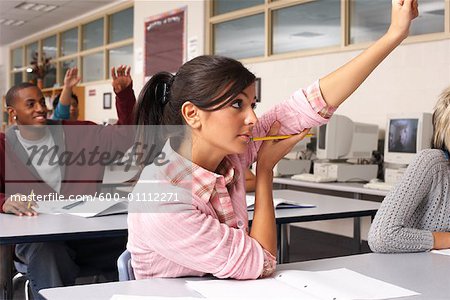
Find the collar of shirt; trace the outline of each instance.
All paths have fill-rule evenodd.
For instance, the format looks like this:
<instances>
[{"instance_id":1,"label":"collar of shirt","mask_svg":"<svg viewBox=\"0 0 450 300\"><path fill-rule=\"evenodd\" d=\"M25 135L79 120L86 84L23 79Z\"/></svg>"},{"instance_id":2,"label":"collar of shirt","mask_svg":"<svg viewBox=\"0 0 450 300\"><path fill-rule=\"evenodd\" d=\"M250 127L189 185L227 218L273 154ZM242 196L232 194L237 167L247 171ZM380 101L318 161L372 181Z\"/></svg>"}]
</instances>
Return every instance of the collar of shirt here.
<instances>
[{"instance_id":1,"label":"collar of shirt","mask_svg":"<svg viewBox=\"0 0 450 300\"><path fill-rule=\"evenodd\" d=\"M225 157L218 167L216 173L209 171L194 163L190 160L182 156L172 149L169 140L163 148L162 153L164 152L169 161L165 173L171 183L178 186L191 186L193 193L199 197L204 203L209 202L215 190L216 184L224 181L224 186L229 186L238 180L240 176L238 170L233 165L228 157Z\"/></svg>"}]
</instances>

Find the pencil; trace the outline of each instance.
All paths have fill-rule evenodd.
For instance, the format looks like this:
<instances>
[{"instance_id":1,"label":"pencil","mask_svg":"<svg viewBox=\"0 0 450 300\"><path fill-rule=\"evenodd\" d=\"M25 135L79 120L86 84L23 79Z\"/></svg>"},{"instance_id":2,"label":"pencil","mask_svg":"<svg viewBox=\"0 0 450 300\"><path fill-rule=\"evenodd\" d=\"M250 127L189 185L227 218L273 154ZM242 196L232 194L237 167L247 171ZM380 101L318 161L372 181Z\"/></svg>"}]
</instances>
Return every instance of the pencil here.
<instances>
[{"instance_id":1,"label":"pencil","mask_svg":"<svg viewBox=\"0 0 450 300\"><path fill-rule=\"evenodd\" d=\"M279 136L274 136L256 137L252 137L251 140L254 141L258 141L273 140L277 140L286 139L295 135L281 135ZM308 134L304 137L309 137L314 136L314 134Z\"/></svg>"},{"instance_id":2,"label":"pencil","mask_svg":"<svg viewBox=\"0 0 450 300\"><path fill-rule=\"evenodd\" d=\"M31 208L31 204L33 200L34 192L32 188L30 195L31 199L32 200L28 202L28 206L27 206L29 210Z\"/></svg>"}]
</instances>

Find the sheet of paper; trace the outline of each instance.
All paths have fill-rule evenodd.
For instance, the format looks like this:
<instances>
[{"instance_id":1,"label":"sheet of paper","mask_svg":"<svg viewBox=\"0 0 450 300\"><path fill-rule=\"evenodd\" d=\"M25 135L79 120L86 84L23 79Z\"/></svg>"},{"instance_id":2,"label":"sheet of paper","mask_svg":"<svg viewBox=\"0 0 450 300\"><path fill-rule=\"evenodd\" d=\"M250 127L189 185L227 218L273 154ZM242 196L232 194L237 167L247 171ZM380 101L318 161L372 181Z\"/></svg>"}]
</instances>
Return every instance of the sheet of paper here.
<instances>
[{"instance_id":1,"label":"sheet of paper","mask_svg":"<svg viewBox=\"0 0 450 300\"><path fill-rule=\"evenodd\" d=\"M344 268L340 269L313 272L309 271L298 271L294 270L277 272L274 278L242 281L238 280L219 280L197 281L187 281L188 287L193 289L207 298L216 298L221 297L229 299L233 299L238 297L249 298L274 299L308 299L337 300L366 299L370 300L375 299L388 299L418 295L416 292L399 287L389 283L366 276L350 270Z\"/></svg>"},{"instance_id":2,"label":"sheet of paper","mask_svg":"<svg viewBox=\"0 0 450 300\"><path fill-rule=\"evenodd\" d=\"M195 281L187 281L187 286L209 299L217 298L230 299L286 299L319 300L321 299L310 295L283 283L273 278L266 278L268 279L248 280L233 280L229 279L219 280Z\"/></svg>"},{"instance_id":3,"label":"sheet of paper","mask_svg":"<svg viewBox=\"0 0 450 300\"><path fill-rule=\"evenodd\" d=\"M450 249L444 249L442 250L433 250L430 252L437 254L446 255L450 255Z\"/></svg>"},{"instance_id":4,"label":"sheet of paper","mask_svg":"<svg viewBox=\"0 0 450 300\"><path fill-rule=\"evenodd\" d=\"M315 205L311 204L299 203L281 198L275 198L273 199L274 207L278 207L281 205L286 204L286 206L282 208L287 208L290 206L298 206L302 208L309 208L316 207ZM251 207L254 206L255 200L255 196L251 195L246 195L246 201L247 207Z\"/></svg>"},{"instance_id":5,"label":"sheet of paper","mask_svg":"<svg viewBox=\"0 0 450 300\"><path fill-rule=\"evenodd\" d=\"M36 203L40 206L35 210L39 213L52 214L69 214L78 216L83 217L91 217L99 215L105 215L117 213L126 213L127 211L128 203L126 199L105 199L94 198L84 201L81 200L77 201L40 201Z\"/></svg>"},{"instance_id":6,"label":"sheet of paper","mask_svg":"<svg viewBox=\"0 0 450 300\"><path fill-rule=\"evenodd\" d=\"M358 273L344 268L331 270L311 272L309 271L300 271L294 270L277 272L276 279L296 288L301 289L321 299L334 299L338 300L345 299L389 299L399 297L404 297L418 295L419 293L379 280Z\"/></svg>"},{"instance_id":7,"label":"sheet of paper","mask_svg":"<svg viewBox=\"0 0 450 300\"><path fill-rule=\"evenodd\" d=\"M173 299L180 300L198 300L202 298L186 297L172 297L152 296L147 296L127 295L114 295L109 299L112 300L169 300L167 299L175 300Z\"/></svg>"}]
</instances>

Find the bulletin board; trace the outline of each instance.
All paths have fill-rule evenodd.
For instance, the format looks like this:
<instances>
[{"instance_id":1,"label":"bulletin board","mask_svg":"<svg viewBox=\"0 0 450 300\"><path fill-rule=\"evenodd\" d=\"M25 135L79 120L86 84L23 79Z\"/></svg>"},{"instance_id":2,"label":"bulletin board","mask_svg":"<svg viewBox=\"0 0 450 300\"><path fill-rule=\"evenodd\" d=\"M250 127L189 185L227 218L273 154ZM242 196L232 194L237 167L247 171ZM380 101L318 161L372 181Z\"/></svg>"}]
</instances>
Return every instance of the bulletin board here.
<instances>
[{"instance_id":1,"label":"bulletin board","mask_svg":"<svg viewBox=\"0 0 450 300\"><path fill-rule=\"evenodd\" d=\"M185 16L186 8L174 10L148 18L145 22L145 51L144 72L145 78L151 77L158 72L163 71L174 73L182 66L185 55L185 39L186 33Z\"/></svg>"}]
</instances>

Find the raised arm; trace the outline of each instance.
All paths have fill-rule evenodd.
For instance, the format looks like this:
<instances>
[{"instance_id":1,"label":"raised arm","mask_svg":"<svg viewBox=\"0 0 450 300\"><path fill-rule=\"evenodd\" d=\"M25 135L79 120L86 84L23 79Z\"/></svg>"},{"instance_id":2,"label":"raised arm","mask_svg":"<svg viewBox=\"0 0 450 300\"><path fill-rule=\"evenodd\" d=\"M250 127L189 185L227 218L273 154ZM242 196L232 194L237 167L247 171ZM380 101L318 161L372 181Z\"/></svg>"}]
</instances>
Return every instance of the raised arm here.
<instances>
[{"instance_id":1,"label":"raised arm","mask_svg":"<svg viewBox=\"0 0 450 300\"><path fill-rule=\"evenodd\" d=\"M67 70L66 75L65 73L64 84L63 89L60 96L60 100L59 102L61 105L70 106L72 98L73 88L81 81L81 77L78 74L78 69L75 67Z\"/></svg>"},{"instance_id":2,"label":"raised arm","mask_svg":"<svg viewBox=\"0 0 450 300\"><path fill-rule=\"evenodd\" d=\"M114 66L111 70L112 85L116 96L116 107L118 116L118 120L117 124L124 125L132 125L134 121L133 114L134 107L136 100L132 86L131 70L130 66L121 65L116 69Z\"/></svg>"},{"instance_id":3,"label":"raised arm","mask_svg":"<svg viewBox=\"0 0 450 300\"><path fill-rule=\"evenodd\" d=\"M391 24L386 34L377 41L369 48L346 64L320 80L320 88L323 96L328 105L333 107L337 107L351 95L380 63L408 36L411 21L418 16L418 5L417 0L392 0L392 9Z\"/></svg>"}]
</instances>

